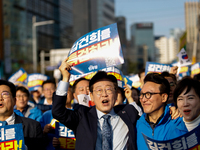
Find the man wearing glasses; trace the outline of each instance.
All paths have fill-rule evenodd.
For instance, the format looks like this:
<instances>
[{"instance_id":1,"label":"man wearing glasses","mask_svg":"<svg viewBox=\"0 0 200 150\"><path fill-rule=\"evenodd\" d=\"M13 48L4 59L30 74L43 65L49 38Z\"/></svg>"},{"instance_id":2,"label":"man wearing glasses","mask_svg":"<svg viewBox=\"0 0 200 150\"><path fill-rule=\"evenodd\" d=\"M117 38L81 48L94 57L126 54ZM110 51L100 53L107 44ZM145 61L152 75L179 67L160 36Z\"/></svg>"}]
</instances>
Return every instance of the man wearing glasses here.
<instances>
[{"instance_id":1,"label":"man wearing glasses","mask_svg":"<svg viewBox=\"0 0 200 150\"><path fill-rule=\"evenodd\" d=\"M66 92L67 88L60 88L61 84L69 84L70 73L67 71L71 69L71 66L64 60L59 68L63 76L62 80L59 84L57 88L56 93L53 97L53 106L52 111L53 117L74 131L76 139L76 145L75 149L80 150L80 149L95 150L113 150L111 149L120 150L128 150L126 149L136 150L136 137L135 128L136 122L138 118L138 111L131 105L121 105L114 107L115 102L117 98L117 79L112 75L107 75L107 73L102 71L98 72L93 77L90 81L89 86L91 100L95 102L95 106L91 107L80 106L77 110L70 110L65 108L64 105L66 97Z\"/></svg>"},{"instance_id":2,"label":"man wearing glasses","mask_svg":"<svg viewBox=\"0 0 200 150\"><path fill-rule=\"evenodd\" d=\"M171 126L174 126L175 122L176 121L171 119L171 118L169 106L167 106L167 103L170 91L170 86L168 80L163 77L162 75L155 73L150 73L148 74L147 74L144 80L144 85L140 93L140 101L143 108L144 113L143 114L137 122L137 142L138 150L144 150L148 149L143 136L142 133L151 138L157 140L165 140L166 135L171 133L168 132Z\"/></svg>"},{"instance_id":3,"label":"man wearing glasses","mask_svg":"<svg viewBox=\"0 0 200 150\"><path fill-rule=\"evenodd\" d=\"M43 144L43 133L39 122L36 121L31 119L19 116L18 115L14 113L14 108L13 108L16 102L16 88L14 84L10 82L4 80L0 80L0 121L3 123L0 123L0 126L17 124L22 123L23 127L23 129L25 144L27 146L28 150L42 150L44 149Z\"/></svg>"}]
</instances>

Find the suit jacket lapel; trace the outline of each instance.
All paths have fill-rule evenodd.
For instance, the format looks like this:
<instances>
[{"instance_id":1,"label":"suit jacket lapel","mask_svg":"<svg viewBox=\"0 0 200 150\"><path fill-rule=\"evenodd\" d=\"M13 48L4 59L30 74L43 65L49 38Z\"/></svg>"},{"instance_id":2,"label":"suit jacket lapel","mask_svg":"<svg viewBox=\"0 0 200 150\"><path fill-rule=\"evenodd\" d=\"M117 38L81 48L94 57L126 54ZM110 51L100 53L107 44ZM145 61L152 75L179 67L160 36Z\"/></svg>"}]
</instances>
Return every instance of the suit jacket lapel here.
<instances>
[{"instance_id":1,"label":"suit jacket lapel","mask_svg":"<svg viewBox=\"0 0 200 150\"><path fill-rule=\"evenodd\" d=\"M91 133L93 137L94 141L94 145L96 145L97 133L97 120L98 122L97 118L98 119L95 105L94 107L92 107L88 113L89 126L90 126Z\"/></svg>"},{"instance_id":2,"label":"suit jacket lapel","mask_svg":"<svg viewBox=\"0 0 200 150\"><path fill-rule=\"evenodd\" d=\"M25 127L23 122L20 116L19 116L15 114L15 120L14 124L17 124L22 123L23 129L24 131L24 127Z\"/></svg>"}]
</instances>

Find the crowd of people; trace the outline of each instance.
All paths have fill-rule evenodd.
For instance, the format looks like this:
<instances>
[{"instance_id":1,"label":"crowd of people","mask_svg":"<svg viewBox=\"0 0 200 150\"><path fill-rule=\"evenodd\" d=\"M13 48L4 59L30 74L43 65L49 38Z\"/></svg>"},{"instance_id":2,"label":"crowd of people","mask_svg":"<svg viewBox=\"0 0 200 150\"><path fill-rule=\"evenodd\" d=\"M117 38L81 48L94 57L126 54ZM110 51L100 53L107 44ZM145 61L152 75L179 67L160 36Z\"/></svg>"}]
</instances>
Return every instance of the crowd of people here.
<instances>
[{"instance_id":1,"label":"crowd of people","mask_svg":"<svg viewBox=\"0 0 200 150\"><path fill-rule=\"evenodd\" d=\"M24 138L26 149L31 150L41 149L52 150L66 149L89 150L144 150L148 150L143 134L153 139L163 141L172 139L184 135L199 126L200 122L200 90L199 75L192 77L186 76L177 82L176 73L177 67L171 72L164 72L160 74L156 73L150 73L145 76L145 70L143 69L138 73L140 78L141 86L138 88L130 88L127 84L123 88L119 87L116 77L103 71L98 71L90 80L83 78L79 78L71 85L69 81L70 75L71 65L64 60L59 68L62 74L62 78L57 86L54 80L48 80L44 81L40 89L30 92L25 86L16 86L11 82L0 79L0 126L22 123ZM88 106L80 104L80 97L86 95L90 97L90 103Z\"/></svg>"}]
</instances>

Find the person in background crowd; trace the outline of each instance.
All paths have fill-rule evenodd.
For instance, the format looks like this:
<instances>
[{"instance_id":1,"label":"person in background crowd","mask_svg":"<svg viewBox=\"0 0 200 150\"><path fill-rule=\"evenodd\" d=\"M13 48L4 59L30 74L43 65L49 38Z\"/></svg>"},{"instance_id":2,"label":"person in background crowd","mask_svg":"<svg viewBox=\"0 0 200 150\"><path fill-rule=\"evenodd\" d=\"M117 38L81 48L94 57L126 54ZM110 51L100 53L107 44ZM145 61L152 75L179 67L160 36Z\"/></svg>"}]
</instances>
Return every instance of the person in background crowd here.
<instances>
[{"instance_id":1,"label":"person in background crowd","mask_svg":"<svg viewBox=\"0 0 200 150\"><path fill-rule=\"evenodd\" d=\"M75 137L73 131L64 126L63 124L59 123L59 125L60 126L56 127L56 122L58 122L57 120L53 118L52 114L52 110L47 110L49 111L44 112L40 121L40 123L42 127L44 136L47 138L45 138L46 140L45 144L46 146L46 150L54 150L55 148L58 150L59 150L61 145L65 148L63 149L70 149L68 148L75 149ZM70 85L67 92L67 97L65 107L69 109L72 109L71 102L72 101L74 97L73 98L72 88ZM67 139L69 140L67 141L72 141L74 142L70 142L62 144L56 136L55 128L58 128L59 132L59 136L66 140Z\"/></svg>"},{"instance_id":2,"label":"person in background crowd","mask_svg":"<svg viewBox=\"0 0 200 150\"><path fill-rule=\"evenodd\" d=\"M38 87L38 89L33 91L29 91L31 92L31 97L29 101L29 102L34 104L38 104L43 97L42 96L42 91L40 89L43 87Z\"/></svg>"},{"instance_id":3,"label":"person in background crowd","mask_svg":"<svg viewBox=\"0 0 200 150\"><path fill-rule=\"evenodd\" d=\"M117 99L115 103L115 107L117 105L119 105L123 104L124 101L126 97L125 98L125 93L124 89L118 86L117 97Z\"/></svg>"},{"instance_id":4,"label":"person in background crowd","mask_svg":"<svg viewBox=\"0 0 200 150\"><path fill-rule=\"evenodd\" d=\"M161 75L166 79L167 79L170 85L170 92L168 100L168 102L166 103L170 104L171 102L174 106L174 99L173 98L174 90L176 86L177 80L175 75L171 73L164 71L166 72L162 72Z\"/></svg>"},{"instance_id":5,"label":"person in background crowd","mask_svg":"<svg viewBox=\"0 0 200 150\"><path fill-rule=\"evenodd\" d=\"M190 77L183 77L178 83L174 91L174 96L175 106L178 107L179 110L183 117L178 120L176 126L171 127L170 134L167 138L170 139L172 139L180 136L192 130L198 126L200 125L200 82Z\"/></svg>"},{"instance_id":6,"label":"person in background crowd","mask_svg":"<svg viewBox=\"0 0 200 150\"><path fill-rule=\"evenodd\" d=\"M40 100L38 104L35 105L43 112L44 112L51 109L52 107L52 101L53 93L55 92L56 88L56 84L54 80L49 79L49 80L44 81L42 85L42 89L44 96L44 98Z\"/></svg>"},{"instance_id":7,"label":"person in background crowd","mask_svg":"<svg viewBox=\"0 0 200 150\"><path fill-rule=\"evenodd\" d=\"M24 136L25 144L27 146L28 150L44 150L43 143L43 135L40 123L36 121L29 118L21 117L14 113L13 109L16 102L16 88L14 84L10 82L4 80L0 80L0 121L6 121L5 123L8 125L10 125L22 123L23 128L23 132Z\"/></svg>"},{"instance_id":8,"label":"person in background crowd","mask_svg":"<svg viewBox=\"0 0 200 150\"><path fill-rule=\"evenodd\" d=\"M168 81L161 75L157 73L150 73L148 74L147 74L144 80L144 84L141 91L140 92L140 101L142 105L144 113L143 114L137 122L137 144L138 150L144 150L148 149L143 136L142 133L151 138L157 140L165 140L165 138L171 126L175 125L175 120L172 120L173 117L171 118L169 106L166 106L170 91L170 86Z\"/></svg>"},{"instance_id":9,"label":"person in background crowd","mask_svg":"<svg viewBox=\"0 0 200 150\"><path fill-rule=\"evenodd\" d=\"M24 87L22 86L20 86L16 88L16 104L14 108L17 110L19 110L24 116L25 117L30 118L34 120L39 121L42 116L42 111L36 107L31 107L33 106L28 105L28 100L30 95L28 90Z\"/></svg>"},{"instance_id":10,"label":"person in background crowd","mask_svg":"<svg viewBox=\"0 0 200 150\"><path fill-rule=\"evenodd\" d=\"M118 92L117 99L114 106L125 104L123 103L125 99L127 100L127 104L132 104L138 111L138 115L141 116L143 112L142 111L141 107L138 106L134 100L134 98L132 96L132 91L126 83L123 90L123 88L119 89L121 90L118 89L117 94ZM119 85L118 88L120 88Z\"/></svg>"},{"instance_id":11,"label":"person in background crowd","mask_svg":"<svg viewBox=\"0 0 200 150\"><path fill-rule=\"evenodd\" d=\"M131 87L132 95L132 97L138 106L142 107L139 99L140 92L137 88L133 87Z\"/></svg>"},{"instance_id":12,"label":"person in background crowd","mask_svg":"<svg viewBox=\"0 0 200 150\"><path fill-rule=\"evenodd\" d=\"M55 93L56 88L56 84L54 80L47 80L43 82L42 87L42 91L44 95L44 98L38 102L40 103L38 104L48 105L52 105L52 98L54 91Z\"/></svg>"},{"instance_id":13,"label":"person in background crowd","mask_svg":"<svg viewBox=\"0 0 200 150\"><path fill-rule=\"evenodd\" d=\"M53 98L53 106L52 111L53 117L74 131L76 136L76 149L98 150L99 149L113 149L117 150L126 149L136 150L136 139L135 126L136 122L139 117L138 112L132 105L119 105L114 107L115 102L117 98L117 90L118 86L117 83L117 79L112 75L107 75L107 73L103 71L100 71L95 74L90 81L89 85L90 93L91 100L95 102L95 106L91 107L86 107L82 105L76 110L69 110L64 107L64 101L66 98L66 88L62 88L68 86L69 84L70 73L67 71L71 69L71 65L66 62L67 59L65 59L59 68L64 78L60 82L58 86L55 94Z\"/></svg>"},{"instance_id":14,"label":"person in background crowd","mask_svg":"<svg viewBox=\"0 0 200 150\"><path fill-rule=\"evenodd\" d=\"M74 82L74 83L72 87L72 91L74 99L74 101L72 105L73 109L74 108L78 107L79 103L79 99L78 97L83 94L85 95L89 95L89 80L85 78L80 78L78 79Z\"/></svg>"},{"instance_id":15,"label":"person in background crowd","mask_svg":"<svg viewBox=\"0 0 200 150\"><path fill-rule=\"evenodd\" d=\"M145 69L143 67L141 70L140 68L138 75L140 79L140 83L141 83L140 87L138 87L138 89L140 92L142 88L144 83L145 73Z\"/></svg>"}]
</instances>

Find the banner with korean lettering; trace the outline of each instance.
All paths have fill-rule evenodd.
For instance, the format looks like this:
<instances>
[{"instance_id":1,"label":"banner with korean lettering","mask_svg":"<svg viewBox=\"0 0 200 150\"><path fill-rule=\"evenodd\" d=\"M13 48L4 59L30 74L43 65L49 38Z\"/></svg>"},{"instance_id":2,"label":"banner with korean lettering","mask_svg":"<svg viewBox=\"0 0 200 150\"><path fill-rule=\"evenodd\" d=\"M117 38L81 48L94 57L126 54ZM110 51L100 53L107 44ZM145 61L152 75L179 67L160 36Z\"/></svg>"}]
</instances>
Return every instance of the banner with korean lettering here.
<instances>
[{"instance_id":1,"label":"banner with korean lettering","mask_svg":"<svg viewBox=\"0 0 200 150\"><path fill-rule=\"evenodd\" d=\"M121 70L116 67L108 67L101 70L104 71L108 73L109 74L111 74L115 76L117 80L118 84L118 85L120 88L124 88L125 84L129 84L128 85L131 89L132 85L132 81L130 81L130 80L125 77L127 76L124 76Z\"/></svg>"},{"instance_id":2,"label":"banner with korean lettering","mask_svg":"<svg viewBox=\"0 0 200 150\"><path fill-rule=\"evenodd\" d=\"M28 74L26 72L23 68L20 68L20 69L9 77L8 81L11 82L16 85L20 83L24 85L28 84L27 83L27 78Z\"/></svg>"},{"instance_id":3,"label":"banner with korean lettering","mask_svg":"<svg viewBox=\"0 0 200 150\"><path fill-rule=\"evenodd\" d=\"M198 127L191 131L187 133L182 136L170 140L162 141L152 139L143 134L145 141L149 150L200 150L200 126L198 126Z\"/></svg>"},{"instance_id":4,"label":"banner with korean lettering","mask_svg":"<svg viewBox=\"0 0 200 150\"><path fill-rule=\"evenodd\" d=\"M60 143L60 147L59 150L75 150L75 146L76 140L75 136L72 130L68 128L64 125L60 123L56 120L54 124L55 133L56 138L58 138Z\"/></svg>"},{"instance_id":5,"label":"banner with korean lettering","mask_svg":"<svg viewBox=\"0 0 200 150\"><path fill-rule=\"evenodd\" d=\"M191 66L191 76L193 77L195 75L200 73L200 63L198 62L199 63L195 63L195 64Z\"/></svg>"},{"instance_id":6,"label":"banner with korean lettering","mask_svg":"<svg viewBox=\"0 0 200 150\"><path fill-rule=\"evenodd\" d=\"M45 75L37 73L33 73L35 74L29 74L27 80L28 84L27 82L27 85L29 89L29 91L34 91L38 89L38 88L42 86L42 83L48 79L49 79L49 77Z\"/></svg>"},{"instance_id":7,"label":"banner with korean lettering","mask_svg":"<svg viewBox=\"0 0 200 150\"><path fill-rule=\"evenodd\" d=\"M98 29L88 33L77 40L73 45L69 53L67 62L73 65L71 70L70 71L71 74L73 74L77 75L96 71L107 67L119 65L124 63L124 59L123 57L122 50L118 33L117 24L115 23Z\"/></svg>"},{"instance_id":8,"label":"banner with korean lettering","mask_svg":"<svg viewBox=\"0 0 200 150\"><path fill-rule=\"evenodd\" d=\"M24 138L22 124L16 124L12 125L0 126L0 131L1 129L0 136L0 150L25 150L25 147Z\"/></svg>"},{"instance_id":9,"label":"banner with korean lettering","mask_svg":"<svg viewBox=\"0 0 200 150\"><path fill-rule=\"evenodd\" d=\"M178 76L178 80L180 80L184 77L186 76L190 76L190 68L192 67L188 66L182 66L180 69Z\"/></svg>"},{"instance_id":10,"label":"banner with korean lettering","mask_svg":"<svg viewBox=\"0 0 200 150\"><path fill-rule=\"evenodd\" d=\"M130 79L123 75L123 74L120 69L119 69L116 67L109 67L105 68L101 69L101 70L113 75L117 78L118 84L119 87L124 88L124 85L127 84L128 84L128 85L131 89L132 85L132 81ZM69 82L72 82L82 77L87 78L85 79L90 79L98 72L96 71L94 72L92 72L80 75L71 75L70 78Z\"/></svg>"},{"instance_id":11,"label":"banner with korean lettering","mask_svg":"<svg viewBox=\"0 0 200 150\"><path fill-rule=\"evenodd\" d=\"M148 73L161 73L165 71L171 72L170 71L170 70L172 66L171 64L164 64L153 62L146 62L145 73L146 76Z\"/></svg>"}]
</instances>

